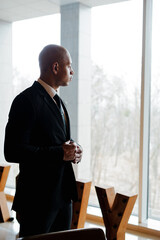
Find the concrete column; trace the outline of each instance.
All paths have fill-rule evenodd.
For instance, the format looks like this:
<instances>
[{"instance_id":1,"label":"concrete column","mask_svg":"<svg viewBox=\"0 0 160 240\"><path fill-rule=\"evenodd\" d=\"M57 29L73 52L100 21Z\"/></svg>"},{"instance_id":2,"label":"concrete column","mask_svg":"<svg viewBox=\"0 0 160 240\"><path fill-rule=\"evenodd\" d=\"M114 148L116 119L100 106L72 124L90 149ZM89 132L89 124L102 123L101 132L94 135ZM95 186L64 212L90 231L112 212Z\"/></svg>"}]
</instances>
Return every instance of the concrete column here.
<instances>
[{"instance_id":1,"label":"concrete column","mask_svg":"<svg viewBox=\"0 0 160 240\"><path fill-rule=\"evenodd\" d=\"M4 146L4 138L5 126L7 122L9 109L10 109L11 102L13 98L12 89L12 23L7 22L0 20L0 163L5 163L3 150ZM10 174L11 176L13 171L11 167ZM13 182L13 179L9 178L11 179L9 180Z\"/></svg>"},{"instance_id":2,"label":"concrete column","mask_svg":"<svg viewBox=\"0 0 160 240\"><path fill-rule=\"evenodd\" d=\"M72 60L72 65L75 73L72 81L69 86L70 87L62 88L61 87L60 94L65 101L70 115L71 123L71 128L72 138L76 141L83 146L84 153L82 161L75 169L76 174L77 178L81 178L86 179L90 178L90 152L91 134L90 136L91 128L90 115L91 81L91 55L90 51L91 39L91 10L88 6L78 3L69 4L61 6L61 45L67 48L71 54Z\"/></svg>"}]
</instances>

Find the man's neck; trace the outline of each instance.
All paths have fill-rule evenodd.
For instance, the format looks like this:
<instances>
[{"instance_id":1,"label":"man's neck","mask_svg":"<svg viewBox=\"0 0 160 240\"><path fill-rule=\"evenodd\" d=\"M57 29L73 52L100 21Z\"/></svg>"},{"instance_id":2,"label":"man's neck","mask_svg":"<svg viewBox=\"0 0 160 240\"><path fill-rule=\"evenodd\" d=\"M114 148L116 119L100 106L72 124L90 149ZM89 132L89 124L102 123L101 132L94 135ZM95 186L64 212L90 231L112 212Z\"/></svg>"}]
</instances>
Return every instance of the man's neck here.
<instances>
[{"instance_id":1,"label":"man's neck","mask_svg":"<svg viewBox=\"0 0 160 240\"><path fill-rule=\"evenodd\" d=\"M49 74L48 73L44 74L42 75L41 73L40 78L40 79L55 90L56 92L59 88L60 87L56 85L56 80L53 78L54 77Z\"/></svg>"},{"instance_id":2,"label":"man's neck","mask_svg":"<svg viewBox=\"0 0 160 240\"><path fill-rule=\"evenodd\" d=\"M57 90L56 90L51 86L47 83L41 79L40 78L37 80L41 85L47 92L51 97L52 99L56 93L57 95Z\"/></svg>"}]
</instances>

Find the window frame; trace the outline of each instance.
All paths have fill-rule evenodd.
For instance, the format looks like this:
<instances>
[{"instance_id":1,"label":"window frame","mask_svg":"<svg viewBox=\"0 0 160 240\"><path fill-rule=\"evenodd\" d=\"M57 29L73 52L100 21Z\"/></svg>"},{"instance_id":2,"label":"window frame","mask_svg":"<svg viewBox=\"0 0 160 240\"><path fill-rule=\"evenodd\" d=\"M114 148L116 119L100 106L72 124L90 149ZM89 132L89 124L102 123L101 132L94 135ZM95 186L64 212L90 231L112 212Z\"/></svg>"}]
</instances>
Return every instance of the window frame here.
<instances>
[{"instance_id":1,"label":"window frame","mask_svg":"<svg viewBox=\"0 0 160 240\"><path fill-rule=\"evenodd\" d=\"M140 141L139 164L139 209L138 213L139 223L146 223L148 216L148 212L149 190L149 155L150 133L150 105L151 83L151 55L152 49L151 51L152 41L152 10L153 0L143 0L143 20L142 35L143 33L142 40L142 58L141 81L141 98L140 121Z\"/></svg>"}]
</instances>

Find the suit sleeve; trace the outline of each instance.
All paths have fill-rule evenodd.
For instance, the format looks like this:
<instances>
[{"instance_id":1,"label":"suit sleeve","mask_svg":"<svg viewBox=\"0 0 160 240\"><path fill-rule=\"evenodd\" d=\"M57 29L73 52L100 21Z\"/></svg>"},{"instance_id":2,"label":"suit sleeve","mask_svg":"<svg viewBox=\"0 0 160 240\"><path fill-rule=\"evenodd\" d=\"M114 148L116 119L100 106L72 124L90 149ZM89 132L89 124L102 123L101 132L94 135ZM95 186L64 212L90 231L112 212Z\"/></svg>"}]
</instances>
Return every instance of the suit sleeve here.
<instances>
[{"instance_id":1,"label":"suit sleeve","mask_svg":"<svg viewBox=\"0 0 160 240\"><path fill-rule=\"evenodd\" d=\"M19 163L30 163L34 164L43 162L47 163L56 164L62 164L63 160L63 150L62 146L43 146L45 147L31 145L31 140L32 132L36 119L36 113L32 103L30 101L24 94L20 94L20 95L16 97L12 104L6 129L5 133L4 152L5 157L6 161L10 162Z\"/></svg>"}]
</instances>

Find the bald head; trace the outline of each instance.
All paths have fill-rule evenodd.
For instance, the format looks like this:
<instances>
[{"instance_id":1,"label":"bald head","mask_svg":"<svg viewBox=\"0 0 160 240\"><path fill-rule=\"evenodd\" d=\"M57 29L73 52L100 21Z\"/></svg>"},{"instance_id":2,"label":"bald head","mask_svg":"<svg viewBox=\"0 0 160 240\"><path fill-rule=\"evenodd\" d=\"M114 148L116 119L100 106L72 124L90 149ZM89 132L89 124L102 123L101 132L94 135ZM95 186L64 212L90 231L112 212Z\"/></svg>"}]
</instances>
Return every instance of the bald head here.
<instances>
[{"instance_id":1,"label":"bald head","mask_svg":"<svg viewBox=\"0 0 160 240\"><path fill-rule=\"evenodd\" d=\"M73 76L74 72L71 65L72 64L72 60L70 55L68 51L63 47L58 45L46 45L40 53L39 57L40 75L40 79L42 80L56 90L61 86L68 86L70 81L71 81Z\"/></svg>"},{"instance_id":2,"label":"bald head","mask_svg":"<svg viewBox=\"0 0 160 240\"><path fill-rule=\"evenodd\" d=\"M51 44L46 46L45 46L42 50L39 55L39 62L40 70L41 74L45 73L52 65L55 61L56 62L62 63L65 59L67 56L68 52L64 47L57 45Z\"/></svg>"}]
</instances>

